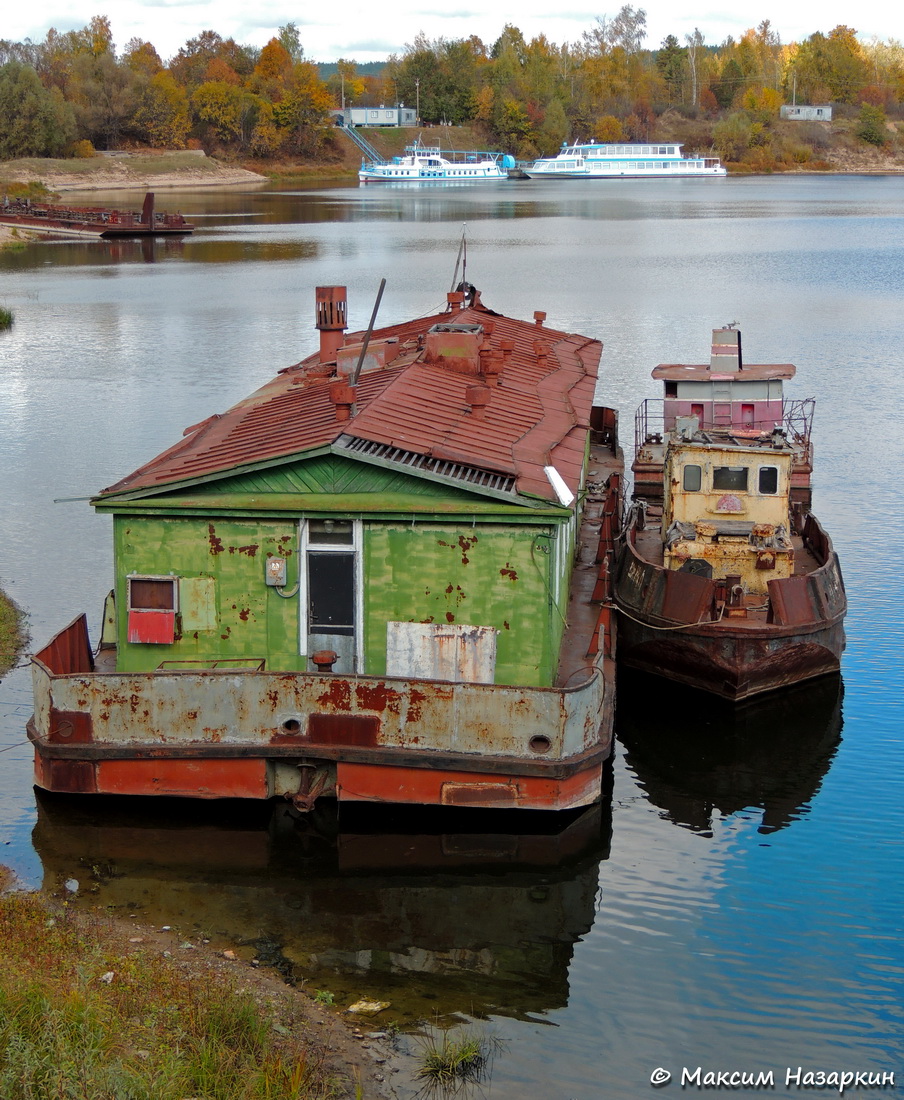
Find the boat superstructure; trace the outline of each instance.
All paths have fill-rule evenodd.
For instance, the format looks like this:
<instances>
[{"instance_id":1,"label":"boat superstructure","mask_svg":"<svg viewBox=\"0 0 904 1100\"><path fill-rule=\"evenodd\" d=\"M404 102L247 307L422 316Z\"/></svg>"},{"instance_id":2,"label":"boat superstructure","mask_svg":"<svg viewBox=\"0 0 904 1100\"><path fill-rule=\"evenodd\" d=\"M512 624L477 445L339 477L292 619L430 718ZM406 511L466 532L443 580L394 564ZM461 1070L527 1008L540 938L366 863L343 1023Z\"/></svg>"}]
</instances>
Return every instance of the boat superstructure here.
<instances>
[{"instance_id":1,"label":"boat superstructure","mask_svg":"<svg viewBox=\"0 0 904 1100\"><path fill-rule=\"evenodd\" d=\"M786 396L783 385L796 376L794 364L746 364L743 359L741 332L733 324L712 330L710 361L701 364L663 363L654 368L651 376L662 384L662 397L643 401L635 415L635 447L632 465L634 497L650 501L662 499L664 458L669 438L680 417L693 417L702 431L734 431L736 438L753 437L781 428L793 451L791 478L791 500L809 508L812 495L813 450L811 436L815 400L811 398L796 399Z\"/></svg>"},{"instance_id":2,"label":"boat superstructure","mask_svg":"<svg viewBox=\"0 0 904 1100\"><path fill-rule=\"evenodd\" d=\"M795 499L794 480L801 452L799 443L787 435L779 413L780 401L767 428L701 427L698 413L673 416L669 431L654 445L663 452L658 491L646 497L639 487L617 549L614 591L619 614L619 660L626 665L737 701L839 670L844 643L845 591L838 559L828 536L809 509L809 481L807 499Z\"/></svg>"},{"instance_id":3,"label":"boat superstructure","mask_svg":"<svg viewBox=\"0 0 904 1100\"><path fill-rule=\"evenodd\" d=\"M684 156L681 144L672 142L634 144L589 142L569 145L565 142L556 157L538 158L532 165L523 167L525 174L532 178L576 179L653 178L705 178L726 176L726 170L716 156Z\"/></svg>"}]
</instances>

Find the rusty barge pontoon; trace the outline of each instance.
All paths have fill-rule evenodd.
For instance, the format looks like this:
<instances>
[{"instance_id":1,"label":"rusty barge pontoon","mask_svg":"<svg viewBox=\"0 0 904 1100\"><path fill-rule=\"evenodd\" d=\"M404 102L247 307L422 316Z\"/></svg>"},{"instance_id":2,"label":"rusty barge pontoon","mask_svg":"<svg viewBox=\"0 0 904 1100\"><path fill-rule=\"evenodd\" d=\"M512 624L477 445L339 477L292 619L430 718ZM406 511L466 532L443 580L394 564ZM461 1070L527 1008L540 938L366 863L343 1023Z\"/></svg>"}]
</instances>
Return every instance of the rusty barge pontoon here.
<instances>
[{"instance_id":1,"label":"rusty barge pontoon","mask_svg":"<svg viewBox=\"0 0 904 1100\"><path fill-rule=\"evenodd\" d=\"M743 377L739 331L715 330L712 360L719 361L716 380L696 380L692 394L699 402L684 410L675 391L666 395L666 435L640 442L635 463L647 477L661 451L661 485L645 499L642 481L617 546L614 595L619 614L619 660L625 665L737 701L838 671L844 646L845 591L839 563L829 538L809 508L809 436L788 438L780 391L757 385L770 376L768 368L755 368L753 382ZM744 402L725 401L725 424L713 425L715 402L706 407L707 384L730 388L743 392ZM793 372L793 366L771 371L773 379Z\"/></svg>"},{"instance_id":2,"label":"rusty barge pontoon","mask_svg":"<svg viewBox=\"0 0 904 1100\"><path fill-rule=\"evenodd\" d=\"M101 647L93 653L83 615L33 656L35 712L30 724L38 786L51 791L197 797L287 798L304 811L321 798L360 802L564 810L596 803L611 746L614 705L614 643L608 581L619 506L620 457L613 411L593 405L601 344L547 328L539 312L532 323L505 318L484 306L477 291L450 293L445 313L348 337L345 288L325 287L316 292L320 349L235 407L189 429L182 441L93 499L96 510L113 514L115 586L106 606Z\"/></svg>"},{"instance_id":3,"label":"rusty barge pontoon","mask_svg":"<svg viewBox=\"0 0 904 1100\"><path fill-rule=\"evenodd\" d=\"M5 199L0 205L0 224L21 228L48 236L97 239L167 236L186 236L192 234L195 227L181 215L156 212L154 194L148 191L145 196L141 213L98 207L83 207L36 202L26 199Z\"/></svg>"}]
</instances>

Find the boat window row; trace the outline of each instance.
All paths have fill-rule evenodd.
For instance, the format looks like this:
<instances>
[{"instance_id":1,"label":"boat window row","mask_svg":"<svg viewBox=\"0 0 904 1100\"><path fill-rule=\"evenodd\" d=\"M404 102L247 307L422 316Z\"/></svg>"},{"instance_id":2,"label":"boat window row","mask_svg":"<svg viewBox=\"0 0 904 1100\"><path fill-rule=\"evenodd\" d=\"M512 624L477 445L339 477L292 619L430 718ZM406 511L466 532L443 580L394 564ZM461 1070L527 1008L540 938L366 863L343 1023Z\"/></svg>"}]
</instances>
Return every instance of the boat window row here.
<instances>
[{"instance_id":1,"label":"boat window row","mask_svg":"<svg viewBox=\"0 0 904 1100\"><path fill-rule=\"evenodd\" d=\"M391 174L397 176L417 176L421 175L442 176L446 177L453 176L472 176L485 174L485 170L477 168L449 169L441 169L431 170L414 168L415 169L403 169L393 170Z\"/></svg>"},{"instance_id":2,"label":"boat window row","mask_svg":"<svg viewBox=\"0 0 904 1100\"><path fill-rule=\"evenodd\" d=\"M648 145L594 145L593 152L598 155L607 156L675 156L678 152L678 147L671 145L666 146ZM576 153L584 151L588 148L585 146L572 148L569 152Z\"/></svg>"},{"instance_id":3,"label":"boat window row","mask_svg":"<svg viewBox=\"0 0 904 1100\"><path fill-rule=\"evenodd\" d=\"M703 168L703 162L690 160L681 162L647 161L594 161L592 163L595 169L612 170L669 170L676 169L683 172L690 168Z\"/></svg>"},{"instance_id":4,"label":"boat window row","mask_svg":"<svg viewBox=\"0 0 904 1100\"><path fill-rule=\"evenodd\" d=\"M749 492L750 467L745 466L717 466L712 469L712 490L720 492ZM756 469L756 492L761 495L777 495L779 484L778 469L775 465L761 466ZM700 492L703 487L703 467L696 464L686 464L683 468L683 491L688 492Z\"/></svg>"}]
</instances>

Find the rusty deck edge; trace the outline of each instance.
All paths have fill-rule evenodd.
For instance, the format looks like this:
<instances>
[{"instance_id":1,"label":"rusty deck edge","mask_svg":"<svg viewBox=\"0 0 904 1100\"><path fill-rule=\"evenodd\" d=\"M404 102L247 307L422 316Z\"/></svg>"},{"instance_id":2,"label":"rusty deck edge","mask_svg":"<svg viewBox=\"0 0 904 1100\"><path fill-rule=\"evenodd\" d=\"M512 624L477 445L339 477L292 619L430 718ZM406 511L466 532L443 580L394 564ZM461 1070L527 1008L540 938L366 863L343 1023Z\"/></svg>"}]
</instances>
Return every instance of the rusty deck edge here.
<instances>
[{"instance_id":1,"label":"rusty deck edge","mask_svg":"<svg viewBox=\"0 0 904 1100\"><path fill-rule=\"evenodd\" d=\"M164 677L182 678L201 675L205 678L234 676L279 678L296 677L301 680L323 678L325 674L303 670L267 670L226 668L178 669L145 672L89 671L56 673L46 664L42 657L59 635L77 623L81 615L56 635L49 645L30 657L30 663L38 668L52 682L64 680L88 680L111 681L115 679L132 681L143 680L158 680ZM609 658L599 655L587 667L592 669L587 679L570 686L551 685L489 684L467 681L432 679L426 682L454 689L463 687L481 692L495 692L514 691L564 697L577 694L588 689L597 676L605 676L605 664ZM419 684L419 679L362 673L334 676L354 684L385 683L391 686Z\"/></svg>"},{"instance_id":2,"label":"rusty deck edge","mask_svg":"<svg viewBox=\"0 0 904 1100\"><path fill-rule=\"evenodd\" d=\"M557 779L564 779L593 766L608 758L612 745L612 732L608 721L601 728L602 737L596 744L569 758L548 760L448 752L443 750L402 750L391 747L368 748L321 745L300 741L289 744L227 742L211 743L196 742L184 744L84 743L64 745L49 742L38 734L32 717L26 723L27 734L37 753L46 760L77 760L86 761L164 759L308 759L330 760L432 770L453 770Z\"/></svg>"},{"instance_id":3,"label":"rusty deck edge","mask_svg":"<svg viewBox=\"0 0 904 1100\"><path fill-rule=\"evenodd\" d=\"M790 624L738 625L739 620L728 619L712 622L677 624L671 619L665 619L640 612L630 604L620 603L616 597L615 602L618 613L650 630L666 630L682 637L697 637L709 640L717 639L722 640L731 635L736 641L766 641L779 638L810 634L834 627L843 622L847 613L846 599L843 609L830 618ZM739 621L749 623L750 619Z\"/></svg>"}]
</instances>

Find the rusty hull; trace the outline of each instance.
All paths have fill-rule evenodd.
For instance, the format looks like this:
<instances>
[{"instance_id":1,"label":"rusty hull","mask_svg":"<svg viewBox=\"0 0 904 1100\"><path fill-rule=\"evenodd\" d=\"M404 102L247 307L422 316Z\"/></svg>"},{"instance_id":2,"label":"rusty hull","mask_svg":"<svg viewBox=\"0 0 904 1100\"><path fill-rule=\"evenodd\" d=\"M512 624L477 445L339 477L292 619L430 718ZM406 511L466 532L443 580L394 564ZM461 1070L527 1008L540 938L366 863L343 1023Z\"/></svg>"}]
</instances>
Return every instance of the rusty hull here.
<instances>
[{"instance_id":1,"label":"rusty hull","mask_svg":"<svg viewBox=\"0 0 904 1100\"><path fill-rule=\"evenodd\" d=\"M642 557L633 544L633 530L619 544L614 585L615 601L618 608L618 659L624 665L735 701L739 701L838 671L845 642L843 622L846 611L846 597L839 562L826 533L812 514L808 515L804 532L804 544L822 565L808 574L768 581L769 612L758 617L733 618L730 609L718 607L716 582L705 577L666 569Z\"/></svg>"},{"instance_id":2,"label":"rusty hull","mask_svg":"<svg viewBox=\"0 0 904 1100\"><path fill-rule=\"evenodd\" d=\"M257 669L160 670L142 675L94 671L83 615L32 659L35 709L28 731L36 750L36 784L43 789L91 793L162 794L196 797L290 798L306 810L321 793L348 800L514 808L569 809L599 800L602 768L611 748L613 703L611 661L599 653L577 686L539 688L380 677L261 671Z\"/></svg>"}]
</instances>

